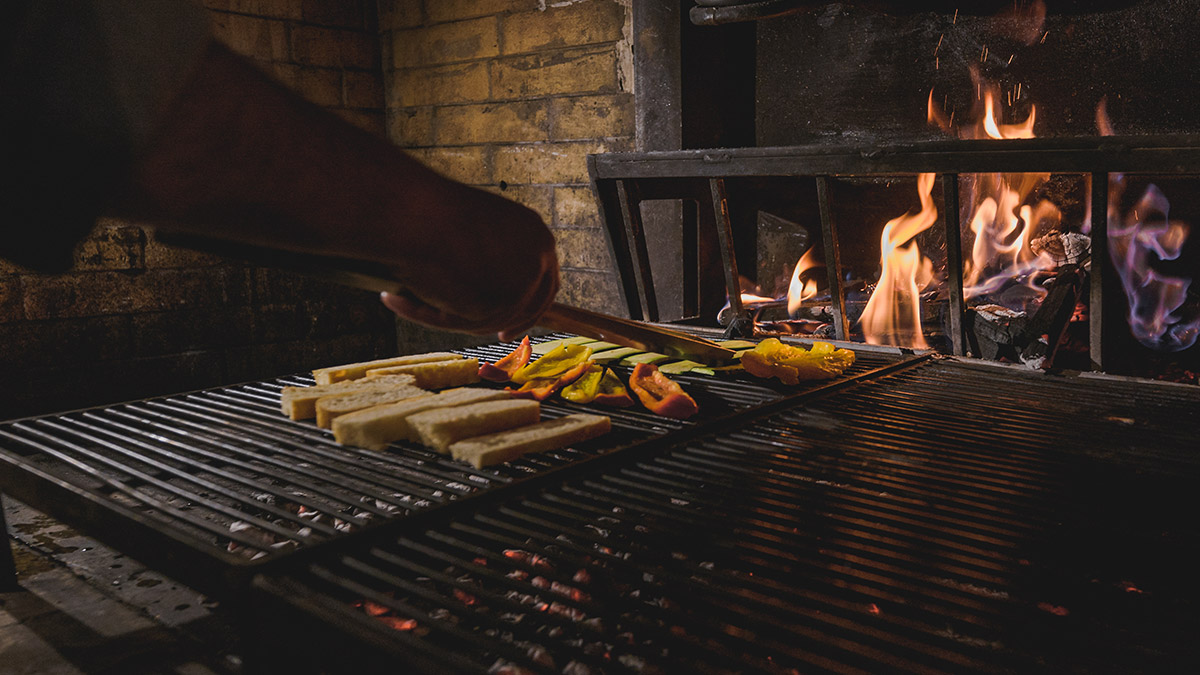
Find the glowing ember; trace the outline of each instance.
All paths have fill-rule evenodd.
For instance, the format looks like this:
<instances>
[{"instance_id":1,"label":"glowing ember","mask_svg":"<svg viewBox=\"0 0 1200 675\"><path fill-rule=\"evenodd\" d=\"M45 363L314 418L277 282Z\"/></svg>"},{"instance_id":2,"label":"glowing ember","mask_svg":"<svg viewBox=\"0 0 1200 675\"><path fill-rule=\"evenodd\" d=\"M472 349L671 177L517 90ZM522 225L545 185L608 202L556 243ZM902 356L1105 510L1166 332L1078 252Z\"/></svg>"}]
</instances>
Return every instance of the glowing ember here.
<instances>
[{"instance_id":1,"label":"glowing ember","mask_svg":"<svg viewBox=\"0 0 1200 675\"><path fill-rule=\"evenodd\" d=\"M802 275L809 270L819 266L815 258L815 248L810 248L798 261L793 273L787 294L787 304L789 316L794 316L798 311L802 302L816 296L818 289L816 278L810 278L802 281Z\"/></svg>"},{"instance_id":2,"label":"glowing ember","mask_svg":"<svg viewBox=\"0 0 1200 675\"><path fill-rule=\"evenodd\" d=\"M1040 602L1037 606L1040 610L1059 616L1066 616L1070 614L1069 610L1065 607L1056 605L1046 602Z\"/></svg>"},{"instance_id":3,"label":"glowing ember","mask_svg":"<svg viewBox=\"0 0 1200 675\"><path fill-rule=\"evenodd\" d=\"M932 172L919 175L918 187L921 209L889 221L885 226L881 238L881 276L862 314L860 324L867 343L929 348L923 336L920 313L920 294L933 280L932 262L921 254L916 243L904 245L936 222L938 213L931 196L934 179Z\"/></svg>"},{"instance_id":4,"label":"glowing ember","mask_svg":"<svg viewBox=\"0 0 1200 675\"><path fill-rule=\"evenodd\" d=\"M1121 279L1129 304L1129 324L1134 337L1143 345L1160 351L1175 352L1191 347L1200 335L1200 317L1192 317L1190 322L1177 314L1186 300L1192 279L1161 274L1151 267L1154 260L1164 261L1178 259L1189 234L1188 225L1168 219L1170 204L1158 187L1152 183L1121 224L1118 218L1110 214L1108 235L1111 257ZM1120 187L1110 197L1110 208L1119 201Z\"/></svg>"},{"instance_id":5,"label":"glowing ember","mask_svg":"<svg viewBox=\"0 0 1200 675\"><path fill-rule=\"evenodd\" d=\"M381 616L376 619L393 629L399 631L411 631L415 629L418 624L416 620L392 616Z\"/></svg>"}]
</instances>

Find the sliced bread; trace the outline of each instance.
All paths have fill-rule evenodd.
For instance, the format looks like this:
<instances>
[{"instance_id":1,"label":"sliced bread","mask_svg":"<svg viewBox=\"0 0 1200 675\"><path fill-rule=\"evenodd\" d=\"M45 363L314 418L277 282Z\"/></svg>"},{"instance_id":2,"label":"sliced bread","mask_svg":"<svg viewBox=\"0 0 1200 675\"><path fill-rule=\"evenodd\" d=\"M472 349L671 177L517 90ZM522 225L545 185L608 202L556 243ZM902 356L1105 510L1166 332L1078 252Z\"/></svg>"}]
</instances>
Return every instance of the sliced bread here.
<instances>
[{"instance_id":1,"label":"sliced bread","mask_svg":"<svg viewBox=\"0 0 1200 675\"><path fill-rule=\"evenodd\" d=\"M540 405L537 401L523 400L497 400L425 411L409 416L408 423L417 434L422 444L447 455L450 444L463 439L535 423L540 417Z\"/></svg>"},{"instance_id":2,"label":"sliced bread","mask_svg":"<svg viewBox=\"0 0 1200 675\"><path fill-rule=\"evenodd\" d=\"M459 387L481 381L478 373L479 365L478 358L453 360L370 369L367 373L367 378L387 375L404 374L415 376L417 386L426 389L442 389L450 387Z\"/></svg>"},{"instance_id":3,"label":"sliced bread","mask_svg":"<svg viewBox=\"0 0 1200 675\"><path fill-rule=\"evenodd\" d=\"M371 382L363 380L351 380L330 384L305 387L284 387L281 393L281 411L294 420L309 419L316 416L316 401L323 397L338 394L346 394L366 388L376 388L381 384L378 380ZM395 375L381 383L394 387L415 387L416 378L410 375Z\"/></svg>"},{"instance_id":4,"label":"sliced bread","mask_svg":"<svg viewBox=\"0 0 1200 675\"><path fill-rule=\"evenodd\" d=\"M336 442L378 450L384 450L390 443L401 440L417 441L418 437L408 423L408 416L424 411L491 400L509 399L508 393L501 390L458 388L434 394L364 409L334 418L331 425Z\"/></svg>"},{"instance_id":5,"label":"sliced bread","mask_svg":"<svg viewBox=\"0 0 1200 675\"><path fill-rule=\"evenodd\" d=\"M462 440L451 444L449 448L454 459L468 462L479 468L513 460L527 453L540 452L566 447L607 433L611 427L610 417L585 414L573 414L564 417L517 428Z\"/></svg>"},{"instance_id":6,"label":"sliced bread","mask_svg":"<svg viewBox=\"0 0 1200 675\"><path fill-rule=\"evenodd\" d=\"M462 355L448 352L432 352L426 353L402 356L312 370L313 377L318 385L335 383L341 381L358 379L366 376L367 371L371 369L431 362L457 360L462 360Z\"/></svg>"},{"instance_id":7,"label":"sliced bread","mask_svg":"<svg viewBox=\"0 0 1200 675\"><path fill-rule=\"evenodd\" d=\"M433 396L435 394L419 388L406 386L404 387L360 390L347 394L339 394L321 398L316 402L316 422L319 427L329 429L334 419L342 415L378 405L393 403L414 398Z\"/></svg>"}]
</instances>

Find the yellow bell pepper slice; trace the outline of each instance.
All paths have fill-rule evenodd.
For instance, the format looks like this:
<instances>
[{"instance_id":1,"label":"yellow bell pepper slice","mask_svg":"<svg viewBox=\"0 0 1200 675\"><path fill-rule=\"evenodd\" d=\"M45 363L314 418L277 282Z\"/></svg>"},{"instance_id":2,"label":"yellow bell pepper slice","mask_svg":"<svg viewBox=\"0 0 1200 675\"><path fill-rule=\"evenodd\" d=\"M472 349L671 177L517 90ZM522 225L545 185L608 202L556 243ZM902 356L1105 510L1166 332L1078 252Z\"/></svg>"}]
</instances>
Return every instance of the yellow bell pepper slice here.
<instances>
[{"instance_id":1,"label":"yellow bell pepper slice","mask_svg":"<svg viewBox=\"0 0 1200 675\"><path fill-rule=\"evenodd\" d=\"M766 378L774 377L787 384L797 384L802 380L830 379L842 374L855 360L854 352L844 349L836 349L831 343L815 342L811 349L784 344L775 338L767 338L754 348L741 354L741 363L745 370L755 376Z\"/></svg>"}]
</instances>

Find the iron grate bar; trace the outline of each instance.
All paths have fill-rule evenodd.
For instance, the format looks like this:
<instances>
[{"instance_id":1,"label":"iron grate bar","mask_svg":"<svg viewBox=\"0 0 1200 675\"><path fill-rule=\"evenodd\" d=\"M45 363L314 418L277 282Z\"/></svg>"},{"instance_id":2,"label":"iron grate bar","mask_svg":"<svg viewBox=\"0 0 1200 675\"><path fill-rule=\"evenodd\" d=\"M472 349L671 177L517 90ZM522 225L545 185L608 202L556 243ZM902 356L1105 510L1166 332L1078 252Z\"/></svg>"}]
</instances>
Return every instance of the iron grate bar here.
<instances>
[{"instance_id":1,"label":"iron grate bar","mask_svg":"<svg viewBox=\"0 0 1200 675\"><path fill-rule=\"evenodd\" d=\"M545 596L545 589L528 581L540 568L529 560L505 563L508 550L551 561L544 580L585 590L589 597L563 605L589 616L602 611L604 643L618 647L617 635L634 635L627 657L667 672L739 670L982 672L1133 667L1200 662L1200 652L1180 641L1199 628L1200 588L1186 560L1200 554L1200 529L1193 522L1200 500L1190 488L1200 474L1193 438L1168 426L1196 419L1200 390L1171 390L1140 383L1105 381L1085 390L1062 378L967 366L948 360L924 360L760 410L732 424L672 436L573 471L562 471L491 494L491 499L427 514L373 540L372 556L388 555L399 564L444 571L438 592L451 599L456 589ZM309 576L300 557L267 572L300 584ZM540 632L550 655L569 659L577 647ZM474 626L494 626L498 617L471 617ZM363 555L342 550L342 560Z\"/></svg>"}]
</instances>

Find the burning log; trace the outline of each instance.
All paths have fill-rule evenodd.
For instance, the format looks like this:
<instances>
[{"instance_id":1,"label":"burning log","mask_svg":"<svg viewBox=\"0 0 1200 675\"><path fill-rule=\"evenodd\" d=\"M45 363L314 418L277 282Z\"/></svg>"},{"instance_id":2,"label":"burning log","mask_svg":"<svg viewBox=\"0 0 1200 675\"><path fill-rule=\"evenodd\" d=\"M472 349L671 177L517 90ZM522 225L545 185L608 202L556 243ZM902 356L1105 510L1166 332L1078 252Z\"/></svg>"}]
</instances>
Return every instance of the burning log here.
<instances>
[{"instance_id":1,"label":"burning log","mask_svg":"<svg viewBox=\"0 0 1200 675\"><path fill-rule=\"evenodd\" d=\"M1050 292L1026 328L1025 344L1020 353L1020 361L1031 368L1049 368L1052 364L1056 349L1062 338L1072 317L1084 286L1085 274L1082 269L1068 267L1060 269L1050 286Z\"/></svg>"},{"instance_id":2,"label":"burning log","mask_svg":"<svg viewBox=\"0 0 1200 675\"><path fill-rule=\"evenodd\" d=\"M997 360L1001 359L1016 360L1015 347L1029 322L1025 312L991 304L983 304L967 310L965 317L971 351L985 359Z\"/></svg>"},{"instance_id":3,"label":"burning log","mask_svg":"<svg viewBox=\"0 0 1200 675\"><path fill-rule=\"evenodd\" d=\"M996 305L979 305L966 312L966 329L971 350L983 358L1023 363L1032 368L1047 368L1051 366L1058 345L1071 319L1083 288L1086 273L1076 266L1068 265L1060 268L1058 274L1047 282L1049 292L1033 315Z\"/></svg>"},{"instance_id":4,"label":"burning log","mask_svg":"<svg viewBox=\"0 0 1200 675\"><path fill-rule=\"evenodd\" d=\"M1091 238L1082 234L1070 232L1053 232L1035 239L1030 242L1030 249L1035 254L1046 254L1060 267L1069 265L1076 266L1081 265L1090 259L1091 245Z\"/></svg>"}]
</instances>

